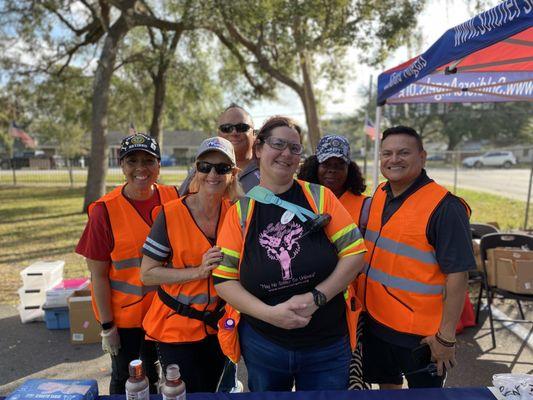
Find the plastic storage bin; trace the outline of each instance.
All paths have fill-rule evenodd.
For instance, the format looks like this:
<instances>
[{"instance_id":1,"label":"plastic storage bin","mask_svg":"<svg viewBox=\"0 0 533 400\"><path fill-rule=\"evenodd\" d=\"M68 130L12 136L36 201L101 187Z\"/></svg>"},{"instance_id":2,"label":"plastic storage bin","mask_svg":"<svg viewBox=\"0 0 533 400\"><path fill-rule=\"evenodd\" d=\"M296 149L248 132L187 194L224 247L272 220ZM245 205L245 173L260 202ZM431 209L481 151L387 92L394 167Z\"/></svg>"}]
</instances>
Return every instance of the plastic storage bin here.
<instances>
[{"instance_id":1,"label":"plastic storage bin","mask_svg":"<svg viewBox=\"0 0 533 400\"><path fill-rule=\"evenodd\" d=\"M24 307L39 306L44 305L46 298L46 294L45 289L27 289L24 287L18 288L18 293L21 303Z\"/></svg>"},{"instance_id":2,"label":"plastic storage bin","mask_svg":"<svg viewBox=\"0 0 533 400\"><path fill-rule=\"evenodd\" d=\"M23 286L25 290L34 289L47 289L52 287L61 282L63 274L63 270L65 262L61 260L60 261L46 262L40 261L33 264L24 269L20 274L23 282Z\"/></svg>"},{"instance_id":3,"label":"plastic storage bin","mask_svg":"<svg viewBox=\"0 0 533 400\"><path fill-rule=\"evenodd\" d=\"M41 306L25 306L19 303L18 309L21 320L22 323L26 323L34 321L44 321L44 311Z\"/></svg>"},{"instance_id":4,"label":"plastic storage bin","mask_svg":"<svg viewBox=\"0 0 533 400\"><path fill-rule=\"evenodd\" d=\"M75 278L73 279L66 279L61 282L57 285L50 289L46 290L45 303L48 308L55 307L68 307L67 301L68 297L72 295L74 291L86 289L89 284L89 278Z\"/></svg>"},{"instance_id":5,"label":"plastic storage bin","mask_svg":"<svg viewBox=\"0 0 533 400\"><path fill-rule=\"evenodd\" d=\"M70 329L69 316L69 312L68 307L49 307L46 303L43 308L45 314L44 317L46 324L47 329L51 330L64 329Z\"/></svg>"}]
</instances>

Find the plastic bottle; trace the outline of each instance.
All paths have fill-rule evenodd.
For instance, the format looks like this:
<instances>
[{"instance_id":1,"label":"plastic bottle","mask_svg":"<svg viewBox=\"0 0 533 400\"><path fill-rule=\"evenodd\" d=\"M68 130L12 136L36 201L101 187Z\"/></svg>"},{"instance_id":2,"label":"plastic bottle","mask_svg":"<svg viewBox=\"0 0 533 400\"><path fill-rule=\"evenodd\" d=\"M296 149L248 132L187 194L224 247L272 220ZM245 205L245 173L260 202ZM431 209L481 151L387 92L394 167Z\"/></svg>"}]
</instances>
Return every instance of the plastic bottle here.
<instances>
[{"instance_id":1,"label":"plastic bottle","mask_svg":"<svg viewBox=\"0 0 533 400\"><path fill-rule=\"evenodd\" d=\"M186 389L185 384L181 378L178 364L171 364L167 366L166 373L166 380L164 384L161 389L163 400L186 400Z\"/></svg>"},{"instance_id":2,"label":"plastic bottle","mask_svg":"<svg viewBox=\"0 0 533 400\"><path fill-rule=\"evenodd\" d=\"M138 359L131 361L129 365L129 373L130 377L128 379L125 386L126 396L127 400L149 400L149 384L148 379L145 374L142 361Z\"/></svg>"}]
</instances>

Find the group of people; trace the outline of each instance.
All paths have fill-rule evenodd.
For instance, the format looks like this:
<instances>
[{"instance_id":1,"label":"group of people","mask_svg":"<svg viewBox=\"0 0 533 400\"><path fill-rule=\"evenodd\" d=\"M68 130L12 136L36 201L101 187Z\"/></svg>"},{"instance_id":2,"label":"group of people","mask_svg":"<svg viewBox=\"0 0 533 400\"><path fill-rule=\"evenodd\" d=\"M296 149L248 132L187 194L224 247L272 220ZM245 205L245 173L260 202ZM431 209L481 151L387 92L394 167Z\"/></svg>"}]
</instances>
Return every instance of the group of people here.
<instances>
[{"instance_id":1,"label":"group of people","mask_svg":"<svg viewBox=\"0 0 533 400\"><path fill-rule=\"evenodd\" d=\"M111 394L123 394L130 360L142 358L153 394L157 392L158 372L156 365L178 364L188 392L232 391L237 386L236 365L242 356L246 364L250 391L339 390L369 388L373 382L384 389L399 388L406 377L409 387L442 387L447 371L455 365L455 329L463 306L469 269L476 268L470 238L468 205L429 178L424 169L426 154L417 131L400 125L383 131L380 167L386 181L377 188L372 197L365 196L365 180L351 156L348 139L338 135L324 135L313 154L302 163L302 129L290 118L277 116L268 119L256 133L250 114L238 105L231 105L218 118L218 136L207 139L199 146L193 168L178 191L174 186L159 185L160 151L155 139L140 133L123 138L119 156L126 183L107 194L89 207L89 220L75 252L86 257L91 276L94 313L102 326L102 348L112 356Z\"/></svg>"}]
</instances>

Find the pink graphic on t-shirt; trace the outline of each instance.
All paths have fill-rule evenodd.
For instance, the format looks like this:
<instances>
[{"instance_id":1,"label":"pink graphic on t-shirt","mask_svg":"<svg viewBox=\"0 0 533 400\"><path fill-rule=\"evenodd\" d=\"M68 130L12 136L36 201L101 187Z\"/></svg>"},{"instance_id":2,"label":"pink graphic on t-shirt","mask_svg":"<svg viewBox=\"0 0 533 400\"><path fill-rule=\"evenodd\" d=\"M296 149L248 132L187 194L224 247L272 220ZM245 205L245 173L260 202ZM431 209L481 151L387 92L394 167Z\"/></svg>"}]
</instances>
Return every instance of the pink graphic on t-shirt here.
<instances>
[{"instance_id":1,"label":"pink graphic on t-shirt","mask_svg":"<svg viewBox=\"0 0 533 400\"><path fill-rule=\"evenodd\" d=\"M303 227L293 221L287 224L275 223L277 224L270 223L266 228L259 236L259 242L262 247L266 249L268 257L273 260L278 260L281 266L282 280L288 280L292 278L291 260L299 253L300 247L298 240L302 235L303 231Z\"/></svg>"}]
</instances>

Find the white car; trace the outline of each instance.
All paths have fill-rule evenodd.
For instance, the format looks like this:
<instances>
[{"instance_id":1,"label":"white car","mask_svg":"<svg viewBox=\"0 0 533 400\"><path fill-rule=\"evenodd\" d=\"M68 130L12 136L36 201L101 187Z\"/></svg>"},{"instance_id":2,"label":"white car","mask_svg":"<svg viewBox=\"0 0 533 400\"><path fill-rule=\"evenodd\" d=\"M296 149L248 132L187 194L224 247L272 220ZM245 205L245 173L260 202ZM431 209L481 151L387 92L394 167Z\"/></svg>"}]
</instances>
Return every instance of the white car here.
<instances>
[{"instance_id":1,"label":"white car","mask_svg":"<svg viewBox=\"0 0 533 400\"><path fill-rule=\"evenodd\" d=\"M509 168L517 163L516 159L514 155L511 151L490 151L482 155L474 157L469 157L465 158L462 162L463 166L467 167L471 167L480 168L485 166Z\"/></svg>"}]
</instances>

